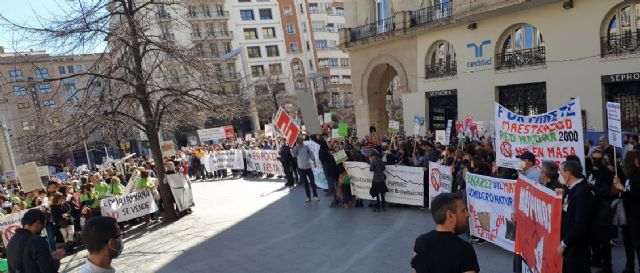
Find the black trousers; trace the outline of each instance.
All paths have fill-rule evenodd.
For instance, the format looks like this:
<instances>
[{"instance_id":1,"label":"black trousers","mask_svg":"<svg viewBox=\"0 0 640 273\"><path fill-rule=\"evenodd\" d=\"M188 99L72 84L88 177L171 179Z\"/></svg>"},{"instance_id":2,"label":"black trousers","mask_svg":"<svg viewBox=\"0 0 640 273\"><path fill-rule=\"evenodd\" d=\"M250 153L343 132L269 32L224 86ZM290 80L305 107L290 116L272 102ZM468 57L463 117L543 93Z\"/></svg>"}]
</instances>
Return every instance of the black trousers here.
<instances>
[{"instance_id":1,"label":"black trousers","mask_svg":"<svg viewBox=\"0 0 640 273\"><path fill-rule=\"evenodd\" d=\"M594 265L601 266L604 268L611 268L612 264L612 258L610 240L610 226L598 226L595 231L591 238L592 261Z\"/></svg>"},{"instance_id":2,"label":"black trousers","mask_svg":"<svg viewBox=\"0 0 640 273\"><path fill-rule=\"evenodd\" d=\"M625 250L627 257L627 268L634 268L634 255L640 265L640 219L628 217L627 218L628 225L622 227L623 238L625 246ZM627 245L631 246L628 249Z\"/></svg>"},{"instance_id":3,"label":"black trousers","mask_svg":"<svg viewBox=\"0 0 640 273\"><path fill-rule=\"evenodd\" d=\"M291 187L294 183L294 180L292 171L292 167L290 163L286 161L282 161L283 170L285 174L286 181L286 185L291 185Z\"/></svg>"},{"instance_id":4,"label":"black trousers","mask_svg":"<svg viewBox=\"0 0 640 273\"><path fill-rule=\"evenodd\" d=\"M563 269L563 273L590 273L590 253L588 244L586 243L581 245L571 246L567 247L564 252Z\"/></svg>"}]
</instances>

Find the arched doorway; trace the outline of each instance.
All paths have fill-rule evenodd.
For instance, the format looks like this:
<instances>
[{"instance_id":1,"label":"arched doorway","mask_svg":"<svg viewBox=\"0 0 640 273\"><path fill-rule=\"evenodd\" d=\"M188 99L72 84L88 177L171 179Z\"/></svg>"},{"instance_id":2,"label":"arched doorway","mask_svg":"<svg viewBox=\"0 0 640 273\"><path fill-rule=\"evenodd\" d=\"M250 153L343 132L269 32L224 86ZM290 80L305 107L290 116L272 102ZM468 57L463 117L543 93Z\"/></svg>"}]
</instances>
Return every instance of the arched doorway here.
<instances>
[{"instance_id":1,"label":"arched doorway","mask_svg":"<svg viewBox=\"0 0 640 273\"><path fill-rule=\"evenodd\" d=\"M407 78L404 69L395 58L388 56L374 59L369 67L368 72L364 78L365 82L364 86L366 91L366 101L368 108L369 120L369 124L358 124L359 134L364 135L369 133L369 126L375 126L379 135L386 134L390 119L398 121L401 125L401 130L403 125L402 94L407 93ZM360 132L366 128L366 132Z\"/></svg>"}]
</instances>

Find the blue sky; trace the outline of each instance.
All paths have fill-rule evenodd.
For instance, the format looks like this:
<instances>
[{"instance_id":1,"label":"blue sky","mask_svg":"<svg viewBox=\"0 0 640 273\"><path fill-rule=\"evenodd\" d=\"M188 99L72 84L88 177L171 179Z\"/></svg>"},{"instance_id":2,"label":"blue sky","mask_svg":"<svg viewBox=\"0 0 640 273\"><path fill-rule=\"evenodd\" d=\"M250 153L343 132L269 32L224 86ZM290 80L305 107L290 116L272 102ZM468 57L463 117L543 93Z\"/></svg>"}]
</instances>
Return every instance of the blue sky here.
<instances>
[{"instance_id":1,"label":"blue sky","mask_svg":"<svg viewBox=\"0 0 640 273\"><path fill-rule=\"evenodd\" d=\"M16 23L32 25L35 20L38 16L49 18L55 14L60 14L64 13L64 7L66 0L8 0L7 2L0 6L0 14L12 21ZM36 50L46 50L51 53L55 53L56 49L54 48L41 48L33 46L33 44L23 39L16 33L0 27L0 46L4 47L6 51L13 51L16 49L23 51L31 49ZM101 51L104 46L99 48L95 51Z\"/></svg>"}]
</instances>

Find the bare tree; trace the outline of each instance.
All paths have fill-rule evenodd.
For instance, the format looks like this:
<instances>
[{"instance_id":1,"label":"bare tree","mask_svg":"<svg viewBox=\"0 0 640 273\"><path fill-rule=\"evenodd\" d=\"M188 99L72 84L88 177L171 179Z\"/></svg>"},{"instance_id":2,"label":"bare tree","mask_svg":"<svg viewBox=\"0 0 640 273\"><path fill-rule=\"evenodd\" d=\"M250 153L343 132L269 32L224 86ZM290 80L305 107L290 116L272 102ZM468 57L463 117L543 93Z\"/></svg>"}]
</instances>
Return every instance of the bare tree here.
<instances>
[{"instance_id":1,"label":"bare tree","mask_svg":"<svg viewBox=\"0 0 640 273\"><path fill-rule=\"evenodd\" d=\"M161 1L147 0L143 1L127 0L68 0L59 2L65 13L44 17L40 15L32 26L15 23L0 15L0 25L18 33L21 40L35 41L36 46L56 48L63 53L75 53L93 49L106 41L108 52L102 53L94 68L81 74L89 78L88 83L77 90L79 101L73 105L75 113L66 120L65 125L55 129L58 136L75 137L81 128L88 135L106 126L123 126L141 130L148 137L158 179L163 182L165 172L158 133L165 126L170 126L190 120L185 114L206 112L208 116L234 117L242 114L246 96L243 90L225 87L228 80L227 73L220 73L214 69L212 63L203 59L191 43L183 44L174 40L169 33L158 30L156 18L167 10L178 10L174 14L183 14L182 1L167 0ZM166 183L160 183L160 190L165 209L165 219L169 221L175 219L175 212L170 197L170 188ZM170 18L173 25L187 24L178 16ZM99 95L92 95L93 90L100 84L101 91ZM60 81L70 77L49 78L49 81ZM218 33L205 33L205 35L218 35Z\"/></svg>"},{"instance_id":2,"label":"bare tree","mask_svg":"<svg viewBox=\"0 0 640 273\"><path fill-rule=\"evenodd\" d=\"M285 77L281 74L267 72L260 80L256 81L254 85L256 101L261 102L256 104L259 118L260 118L261 122L268 123L272 121L272 119L279 108L289 104L293 106L297 105L296 98L295 96L287 93L284 81ZM298 108L292 107L291 112L296 112Z\"/></svg>"}]
</instances>

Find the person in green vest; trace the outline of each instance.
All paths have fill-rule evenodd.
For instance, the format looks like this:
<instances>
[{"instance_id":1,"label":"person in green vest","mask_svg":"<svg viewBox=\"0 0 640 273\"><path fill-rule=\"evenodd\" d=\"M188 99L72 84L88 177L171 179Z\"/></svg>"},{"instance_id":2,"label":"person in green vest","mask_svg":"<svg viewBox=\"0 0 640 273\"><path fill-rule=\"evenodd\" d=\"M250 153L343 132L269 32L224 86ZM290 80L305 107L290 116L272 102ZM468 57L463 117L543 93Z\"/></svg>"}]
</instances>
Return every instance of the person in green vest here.
<instances>
[{"instance_id":1,"label":"person in green vest","mask_svg":"<svg viewBox=\"0 0 640 273\"><path fill-rule=\"evenodd\" d=\"M100 201L99 194L95 190L94 185L90 183L82 186L82 191L80 197L80 201L82 208L83 214L87 214L85 208L90 210L91 216L101 215L100 212Z\"/></svg>"},{"instance_id":2,"label":"person in green vest","mask_svg":"<svg viewBox=\"0 0 640 273\"><path fill-rule=\"evenodd\" d=\"M151 179L149 178L149 174L148 170L144 169L140 171L140 177L142 177L138 181L135 188L139 191L144 189L147 188L151 190L155 187L155 185Z\"/></svg>"},{"instance_id":3,"label":"person in green vest","mask_svg":"<svg viewBox=\"0 0 640 273\"><path fill-rule=\"evenodd\" d=\"M121 182L119 178L115 176L114 175L111 179L107 195L113 196L122 195L124 192L125 187L121 184Z\"/></svg>"},{"instance_id":4,"label":"person in green vest","mask_svg":"<svg viewBox=\"0 0 640 273\"><path fill-rule=\"evenodd\" d=\"M350 185L351 177L347 172L342 163L340 163L339 166L340 171L339 180L338 194L341 198L343 203L344 208L349 208L351 204L352 196L351 188Z\"/></svg>"},{"instance_id":5,"label":"person in green vest","mask_svg":"<svg viewBox=\"0 0 640 273\"><path fill-rule=\"evenodd\" d=\"M101 176L99 174L95 174L90 178L92 178L92 182L94 186L95 190L95 192L97 192L100 199L107 197L107 193L109 190L109 184L105 183Z\"/></svg>"}]
</instances>

